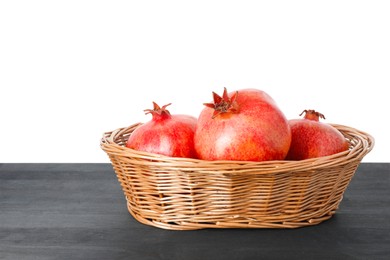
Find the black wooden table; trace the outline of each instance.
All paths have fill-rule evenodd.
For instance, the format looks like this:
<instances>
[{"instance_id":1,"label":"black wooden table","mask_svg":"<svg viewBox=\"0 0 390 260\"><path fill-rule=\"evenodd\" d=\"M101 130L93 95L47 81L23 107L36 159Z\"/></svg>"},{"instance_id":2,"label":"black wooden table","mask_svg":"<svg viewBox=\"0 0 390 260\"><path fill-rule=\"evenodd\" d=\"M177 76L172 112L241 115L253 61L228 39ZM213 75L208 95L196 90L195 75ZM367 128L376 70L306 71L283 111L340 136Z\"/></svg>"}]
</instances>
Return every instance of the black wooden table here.
<instances>
[{"instance_id":1,"label":"black wooden table","mask_svg":"<svg viewBox=\"0 0 390 260\"><path fill-rule=\"evenodd\" d=\"M110 164L0 164L0 259L159 259L390 259L390 163L362 163L354 176L334 217L316 226L293 229L210 229L191 231L170 231L144 225L135 221L127 211L124 197Z\"/></svg>"}]
</instances>

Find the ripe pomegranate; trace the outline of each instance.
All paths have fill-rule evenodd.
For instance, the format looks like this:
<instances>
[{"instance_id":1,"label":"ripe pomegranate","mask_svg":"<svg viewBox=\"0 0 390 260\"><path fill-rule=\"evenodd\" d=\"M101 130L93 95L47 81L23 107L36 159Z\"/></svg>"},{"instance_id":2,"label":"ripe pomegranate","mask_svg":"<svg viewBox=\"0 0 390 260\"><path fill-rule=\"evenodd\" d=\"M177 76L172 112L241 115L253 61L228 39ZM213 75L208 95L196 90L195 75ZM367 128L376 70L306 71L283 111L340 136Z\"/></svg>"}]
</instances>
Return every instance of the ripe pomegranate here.
<instances>
[{"instance_id":1,"label":"ripe pomegranate","mask_svg":"<svg viewBox=\"0 0 390 260\"><path fill-rule=\"evenodd\" d=\"M270 96L263 91L255 89L245 89L229 93L229 95L225 87L222 97L213 92L214 103L205 103L205 107L200 114L194 138L195 145L195 149L199 158L206 160L230 160L253 161L280 160L284 159L287 154L291 140L291 134L287 119Z\"/></svg>"},{"instance_id":2,"label":"ripe pomegranate","mask_svg":"<svg viewBox=\"0 0 390 260\"><path fill-rule=\"evenodd\" d=\"M347 150L349 148L349 144L345 138L337 129L330 125L319 121L319 118L325 119L324 115L314 110L304 110L300 115L300 116L305 113L304 119L297 119L289 120L292 134L292 140L289 152L286 159L291 160L299 160L330 155Z\"/></svg>"},{"instance_id":3,"label":"ripe pomegranate","mask_svg":"<svg viewBox=\"0 0 390 260\"><path fill-rule=\"evenodd\" d=\"M178 157L195 158L194 141L193 139L197 121L197 118L187 115L171 115L169 111L165 108L172 103L160 107L153 101L154 106L153 110L149 109L145 110L146 114L152 114L152 120L137 127L130 136L126 144L126 147L140 151L154 153L174 157Z\"/></svg>"}]
</instances>

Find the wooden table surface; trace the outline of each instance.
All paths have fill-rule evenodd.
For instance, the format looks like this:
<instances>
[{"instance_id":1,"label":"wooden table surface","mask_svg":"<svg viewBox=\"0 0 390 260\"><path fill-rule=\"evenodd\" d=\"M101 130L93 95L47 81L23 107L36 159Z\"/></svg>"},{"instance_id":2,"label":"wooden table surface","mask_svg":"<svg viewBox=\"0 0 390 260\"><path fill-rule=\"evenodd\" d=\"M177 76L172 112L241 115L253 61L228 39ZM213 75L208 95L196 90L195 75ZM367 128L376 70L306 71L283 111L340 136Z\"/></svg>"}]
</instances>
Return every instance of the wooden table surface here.
<instances>
[{"instance_id":1,"label":"wooden table surface","mask_svg":"<svg viewBox=\"0 0 390 260\"><path fill-rule=\"evenodd\" d=\"M0 164L0 259L145 259L382 259L390 259L390 163L363 163L359 167L347 190L336 214L329 220L315 226L292 229L207 229L192 231L170 231L140 224L127 212L124 196L110 164Z\"/></svg>"}]
</instances>

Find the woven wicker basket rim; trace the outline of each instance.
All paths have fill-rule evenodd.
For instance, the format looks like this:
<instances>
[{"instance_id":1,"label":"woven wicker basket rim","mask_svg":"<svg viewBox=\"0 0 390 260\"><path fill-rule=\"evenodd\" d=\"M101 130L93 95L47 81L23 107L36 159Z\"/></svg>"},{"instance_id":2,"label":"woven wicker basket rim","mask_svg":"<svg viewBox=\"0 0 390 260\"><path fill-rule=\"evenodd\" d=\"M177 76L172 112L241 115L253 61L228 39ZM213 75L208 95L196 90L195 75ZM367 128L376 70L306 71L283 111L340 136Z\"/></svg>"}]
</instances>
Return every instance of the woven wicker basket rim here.
<instances>
[{"instance_id":1,"label":"woven wicker basket rim","mask_svg":"<svg viewBox=\"0 0 390 260\"><path fill-rule=\"evenodd\" d=\"M309 170L337 165L338 166L348 163L352 160L360 160L373 149L375 141L373 137L369 134L351 127L338 124L331 124L343 134L350 143L350 150L327 156L297 161L280 160L276 161L263 161L259 162L251 161L228 161L224 160L214 161L209 161L198 159L172 157L156 154L134 150L126 147L125 143L128 137L141 123L137 123L130 126L117 129L103 134L100 143L101 148L109 155L121 156L125 160L137 159L138 164L141 160L144 165L150 164L154 166L159 163L163 163L165 167L171 165L175 168L179 167L184 168L189 171L193 170L212 171L229 169L229 173L234 174L236 169L239 173L256 174L262 174L292 171Z\"/></svg>"}]
</instances>

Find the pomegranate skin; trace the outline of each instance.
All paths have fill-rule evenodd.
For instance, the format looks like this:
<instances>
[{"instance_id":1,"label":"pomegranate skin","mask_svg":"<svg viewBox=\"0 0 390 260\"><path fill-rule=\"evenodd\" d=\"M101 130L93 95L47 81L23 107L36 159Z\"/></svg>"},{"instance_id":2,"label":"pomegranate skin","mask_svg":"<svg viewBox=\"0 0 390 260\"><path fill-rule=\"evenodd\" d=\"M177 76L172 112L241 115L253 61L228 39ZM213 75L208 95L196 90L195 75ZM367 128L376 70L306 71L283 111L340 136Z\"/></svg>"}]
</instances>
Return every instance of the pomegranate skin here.
<instances>
[{"instance_id":1,"label":"pomegranate skin","mask_svg":"<svg viewBox=\"0 0 390 260\"><path fill-rule=\"evenodd\" d=\"M300 160L320 157L330 155L348 150L349 144L345 138L337 129L330 125L325 123L319 122L319 116L312 113L317 113L313 110L306 110L307 113L304 119L295 119L289 120L290 128L291 126L292 139L289 152L285 159L290 160ZM318 113L320 115L324 115Z\"/></svg>"},{"instance_id":2,"label":"pomegranate skin","mask_svg":"<svg viewBox=\"0 0 390 260\"><path fill-rule=\"evenodd\" d=\"M194 139L193 139L196 127L197 119L194 117L187 115L172 115L165 109L166 105L161 109L157 106L158 108L154 110L145 110L152 114L153 119L141 125L134 130L130 136L125 146L135 150L175 157L196 158L196 155L194 147Z\"/></svg>"},{"instance_id":3,"label":"pomegranate skin","mask_svg":"<svg viewBox=\"0 0 390 260\"><path fill-rule=\"evenodd\" d=\"M226 89L225 90L223 99L227 100L227 97L234 100L231 105L231 110L225 109L227 111L217 112L209 102L199 115L197 127L194 138L195 142L195 149L199 158L206 160L228 160L251 161L283 160L288 152L291 140L291 134L287 119L270 96L263 91L255 89L245 89L227 94ZM222 107L230 103L228 102L222 103ZM220 97L216 99L214 94L214 101L218 101Z\"/></svg>"}]
</instances>

